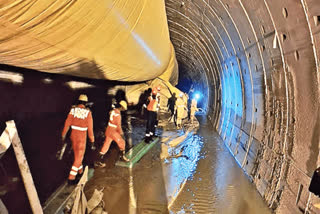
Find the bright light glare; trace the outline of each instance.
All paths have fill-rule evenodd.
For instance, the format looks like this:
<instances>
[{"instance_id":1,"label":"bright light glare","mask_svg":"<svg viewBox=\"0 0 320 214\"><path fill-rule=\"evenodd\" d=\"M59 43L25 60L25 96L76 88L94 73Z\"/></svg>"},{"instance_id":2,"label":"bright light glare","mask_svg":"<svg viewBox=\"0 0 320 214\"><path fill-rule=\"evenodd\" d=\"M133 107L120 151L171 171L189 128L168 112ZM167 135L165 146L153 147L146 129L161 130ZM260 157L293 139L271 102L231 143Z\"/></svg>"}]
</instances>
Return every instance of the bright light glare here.
<instances>
[{"instance_id":1,"label":"bright light glare","mask_svg":"<svg viewBox=\"0 0 320 214\"><path fill-rule=\"evenodd\" d=\"M198 100L200 99L200 94L198 93L197 92L194 96L195 99Z\"/></svg>"},{"instance_id":2,"label":"bright light glare","mask_svg":"<svg viewBox=\"0 0 320 214\"><path fill-rule=\"evenodd\" d=\"M0 79L1 81L12 82L14 84L22 84L24 80L24 78L22 74L18 73L11 72L5 71L0 71Z\"/></svg>"},{"instance_id":3,"label":"bright light glare","mask_svg":"<svg viewBox=\"0 0 320 214\"><path fill-rule=\"evenodd\" d=\"M70 87L72 89L81 89L92 88L95 86L84 82L74 81L69 81L65 83L67 84L66 85Z\"/></svg>"}]
</instances>

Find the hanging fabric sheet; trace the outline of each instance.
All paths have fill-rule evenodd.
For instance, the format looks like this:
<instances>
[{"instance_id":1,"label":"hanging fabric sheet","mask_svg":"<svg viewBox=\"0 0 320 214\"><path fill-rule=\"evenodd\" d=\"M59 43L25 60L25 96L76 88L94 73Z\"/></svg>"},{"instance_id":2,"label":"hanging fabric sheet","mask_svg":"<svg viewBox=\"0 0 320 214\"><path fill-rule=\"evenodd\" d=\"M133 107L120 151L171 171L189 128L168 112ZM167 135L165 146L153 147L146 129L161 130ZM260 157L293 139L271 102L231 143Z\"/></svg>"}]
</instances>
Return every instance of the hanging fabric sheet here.
<instances>
[{"instance_id":1,"label":"hanging fabric sheet","mask_svg":"<svg viewBox=\"0 0 320 214\"><path fill-rule=\"evenodd\" d=\"M143 81L150 80L163 75L169 80L177 81L177 63L170 39L165 9L165 4L163 0L47 0L43 1L33 0L8 0L0 2L0 63L34 69L44 72L64 74L89 78L126 81Z\"/></svg>"}]
</instances>

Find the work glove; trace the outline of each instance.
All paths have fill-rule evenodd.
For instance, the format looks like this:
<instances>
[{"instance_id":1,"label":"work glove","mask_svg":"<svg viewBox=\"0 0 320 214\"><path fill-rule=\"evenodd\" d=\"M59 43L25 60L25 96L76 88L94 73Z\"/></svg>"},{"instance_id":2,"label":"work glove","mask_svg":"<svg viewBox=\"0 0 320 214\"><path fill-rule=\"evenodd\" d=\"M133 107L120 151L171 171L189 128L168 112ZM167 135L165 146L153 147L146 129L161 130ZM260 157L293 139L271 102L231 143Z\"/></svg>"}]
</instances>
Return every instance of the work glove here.
<instances>
[{"instance_id":1,"label":"work glove","mask_svg":"<svg viewBox=\"0 0 320 214\"><path fill-rule=\"evenodd\" d=\"M91 145L91 150L94 151L96 150L96 148L93 142Z\"/></svg>"}]
</instances>

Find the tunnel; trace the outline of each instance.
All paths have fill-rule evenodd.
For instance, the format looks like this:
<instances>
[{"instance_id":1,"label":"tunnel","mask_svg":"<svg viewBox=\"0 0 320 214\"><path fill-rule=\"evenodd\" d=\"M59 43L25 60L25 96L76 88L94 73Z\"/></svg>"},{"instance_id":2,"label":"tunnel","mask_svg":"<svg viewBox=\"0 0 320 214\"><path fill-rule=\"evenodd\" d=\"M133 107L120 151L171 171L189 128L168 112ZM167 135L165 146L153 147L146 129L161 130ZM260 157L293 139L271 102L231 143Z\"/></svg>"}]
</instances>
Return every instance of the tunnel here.
<instances>
[{"instance_id":1,"label":"tunnel","mask_svg":"<svg viewBox=\"0 0 320 214\"><path fill-rule=\"evenodd\" d=\"M316 0L188 0L164 0L165 7L161 8L161 1L154 4L153 8L165 9L167 21L170 39L173 45L179 71L179 83L176 74L171 75L170 82L185 92L192 90L201 93L200 107L204 109L212 130L217 132L234 159L253 184L268 206L277 213L297 213L309 206L320 202L318 198L309 192L308 187L315 169L319 166L320 136L319 104L320 34L320 3ZM58 86L74 80L97 86L102 89L117 85L127 85L128 77L131 86L140 81L147 81L158 77L166 66L139 79L134 76L118 76L114 71L111 76L102 76L101 72L85 73L90 69L96 71L105 69L98 59L89 61L90 57L72 59L63 55L58 59L47 57L47 64L41 64L35 59L22 64L20 59L15 61L10 58L15 52L2 51L8 56L2 58L0 53L1 70L29 75L40 81L54 79L60 92L66 95L64 99L56 98L57 103L53 107L48 97L44 103L53 111L64 112L72 102L65 103L66 98L73 97L70 90ZM37 95L32 100L24 99L29 105L26 112L32 112L40 121L41 113L35 111L36 105L32 102L45 96L35 88L26 90L23 88L16 91L23 94L33 93ZM51 65L64 57L66 61L61 67L67 67L60 75ZM97 89L89 89L89 95L94 97L106 95ZM80 62L80 74L70 68ZM0 115L3 122L9 118L9 113ZM18 120L29 120L28 116L17 115ZM98 79L108 79L125 82L104 82ZM60 114L56 127L64 122ZM133 34L133 38L142 43L137 34ZM11 28L7 22L3 22L2 27ZM36 51L42 48L38 43L34 45ZM151 53L154 61L163 60L162 56L155 59ZM42 88L53 91L54 89L43 85ZM144 50L150 54L150 49L146 46ZM171 49L166 47L165 54L169 53ZM88 50L88 55L98 47ZM38 75L37 70L47 73ZM94 10L99 10L99 6L94 5ZM8 86L3 86L3 90L8 90ZM116 71L115 67L107 68ZM43 107L42 111L45 112L47 107ZM29 85L33 84L29 77ZM9 90L17 90L12 86ZM5 37L0 42L6 42ZM80 88L77 92L85 91ZM82 80L83 75L88 78ZM13 110L20 110L18 106ZM114 12L114 16L119 16Z\"/></svg>"},{"instance_id":2,"label":"tunnel","mask_svg":"<svg viewBox=\"0 0 320 214\"><path fill-rule=\"evenodd\" d=\"M186 72L185 77L199 82L209 89L208 117L239 165L252 181L269 206L281 213L293 213L285 210L295 206L297 196L306 204L309 196L308 187L313 172L319 164L319 120L318 116L319 94L319 69L320 33L319 22L320 6L318 2L305 0L301 1L258 1L198 0L182 1L166 0L166 8L171 40L175 47L179 68Z\"/></svg>"}]
</instances>

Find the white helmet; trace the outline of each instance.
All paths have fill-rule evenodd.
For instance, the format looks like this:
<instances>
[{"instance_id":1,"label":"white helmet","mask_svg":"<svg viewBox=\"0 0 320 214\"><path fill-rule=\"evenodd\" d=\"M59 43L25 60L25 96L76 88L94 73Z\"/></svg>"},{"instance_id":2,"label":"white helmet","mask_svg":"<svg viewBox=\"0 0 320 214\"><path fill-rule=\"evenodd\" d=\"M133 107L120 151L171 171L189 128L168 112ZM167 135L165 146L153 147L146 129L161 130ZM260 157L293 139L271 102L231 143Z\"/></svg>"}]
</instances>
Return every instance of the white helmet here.
<instances>
[{"instance_id":1,"label":"white helmet","mask_svg":"<svg viewBox=\"0 0 320 214\"><path fill-rule=\"evenodd\" d=\"M127 110L127 102L123 100L121 102L120 100L120 104L119 102L120 106L121 106L125 109L123 110Z\"/></svg>"},{"instance_id":2,"label":"white helmet","mask_svg":"<svg viewBox=\"0 0 320 214\"><path fill-rule=\"evenodd\" d=\"M81 94L78 99L80 101L88 102L88 98L87 95L83 94Z\"/></svg>"}]
</instances>

